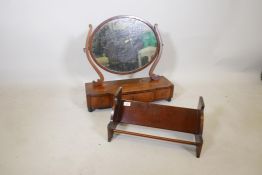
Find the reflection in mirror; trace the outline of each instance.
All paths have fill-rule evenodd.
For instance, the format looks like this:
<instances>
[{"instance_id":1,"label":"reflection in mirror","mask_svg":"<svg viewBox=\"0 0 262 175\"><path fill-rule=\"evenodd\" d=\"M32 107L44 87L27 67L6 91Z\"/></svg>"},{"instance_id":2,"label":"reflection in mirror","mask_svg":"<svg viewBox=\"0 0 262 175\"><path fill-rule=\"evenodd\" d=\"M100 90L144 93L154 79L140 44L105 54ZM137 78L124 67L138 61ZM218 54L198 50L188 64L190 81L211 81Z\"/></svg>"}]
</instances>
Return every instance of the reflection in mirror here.
<instances>
[{"instance_id":1,"label":"reflection in mirror","mask_svg":"<svg viewBox=\"0 0 262 175\"><path fill-rule=\"evenodd\" d=\"M94 34L92 42L92 53L95 58L95 60L100 66L104 67L108 70L114 72L119 73L136 71L138 69L147 66L155 58L157 50L157 40L155 34L151 28L145 23L140 20L133 18L118 18L109 21L103 24Z\"/></svg>"}]
</instances>

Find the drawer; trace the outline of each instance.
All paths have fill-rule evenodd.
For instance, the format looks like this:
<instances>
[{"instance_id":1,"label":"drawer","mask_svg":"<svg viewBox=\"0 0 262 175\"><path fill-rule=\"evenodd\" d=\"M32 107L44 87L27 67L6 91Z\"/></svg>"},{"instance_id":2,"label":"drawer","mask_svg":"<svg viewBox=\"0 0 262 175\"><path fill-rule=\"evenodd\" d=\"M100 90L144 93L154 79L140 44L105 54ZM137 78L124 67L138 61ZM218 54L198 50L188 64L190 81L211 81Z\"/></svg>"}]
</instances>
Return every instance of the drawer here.
<instances>
[{"instance_id":1,"label":"drawer","mask_svg":"<svg viewBox=\"0 0 262 175\"><path fill-rule=\"evenodd\" d=\"M154 93L152 92L144 92L142 93L128 94L122 95L122 98L128 100L132 100L146 102L150 102L154 100Z\"/></svg>"},{"instance_id":2,"label":"drawer","mask_svg":"<svg viewBox=\"0 0 262 175\"><path fill-rule=\"evenodd\" d=\"M170 98L171 94L171 89L170 88L166 88L164 89L159 89L155 91L155 100L164 99Z\"/></svg>"},{"instance_id":3,"label":"drawer","mask_svg":"<svg viewBox=\"0 0 262 175\"><path fill-rule=\"evenodd\" d=\"M108 95L103 95L105 96L95 96L91 97L91 104L92 108L108 108L112 107L112 100L113 102L112 96Z\"/></svg>"}]
</instances>

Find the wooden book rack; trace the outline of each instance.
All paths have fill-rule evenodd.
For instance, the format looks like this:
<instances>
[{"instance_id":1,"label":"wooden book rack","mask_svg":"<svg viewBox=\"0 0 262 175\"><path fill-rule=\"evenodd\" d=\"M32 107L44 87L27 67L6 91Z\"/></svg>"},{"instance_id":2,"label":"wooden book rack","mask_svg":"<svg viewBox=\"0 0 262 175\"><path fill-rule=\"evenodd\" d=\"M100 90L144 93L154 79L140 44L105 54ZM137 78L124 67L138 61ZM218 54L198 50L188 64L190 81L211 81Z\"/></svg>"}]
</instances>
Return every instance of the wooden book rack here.
<instances>
[{"instance_id":1,"label":"wooden book rack","mask_svg":"<svg viewBox=\"0 0 262 175\"><path fill-rule=\"evenodd\" d=\"M202 97L199 98L199 103L197 109L184 108L178 107L155 104L145 102L141 102L129 100L122 100L122 88L120 87L115 94L113 109L111 115L111 120L108 126L108 141L110 142L112 138L114 133L120 134L124 134L149 138L180 143L184 144L195 145L196 147L196 157L200 158L200 155L203 143L202 132L203 132L204 112L204 102ZM144 126L163 129L193 134L195 135L195 141L182 140L178 139L164 137L139 133L130 131L120 130L116 128L119 123L131 124Z\"/></svg>"}]
</instances>

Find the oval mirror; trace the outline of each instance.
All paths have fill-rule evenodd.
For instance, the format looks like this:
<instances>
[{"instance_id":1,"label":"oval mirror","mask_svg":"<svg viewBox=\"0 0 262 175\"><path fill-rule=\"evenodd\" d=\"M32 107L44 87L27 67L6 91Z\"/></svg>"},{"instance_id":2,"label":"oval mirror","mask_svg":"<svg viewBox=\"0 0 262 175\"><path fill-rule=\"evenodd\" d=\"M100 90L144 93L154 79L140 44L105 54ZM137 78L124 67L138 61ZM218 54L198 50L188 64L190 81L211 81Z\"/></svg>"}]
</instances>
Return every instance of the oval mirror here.
<instances>
[{"instance_id":1,"label":"oval mirror","mask_svg":"<svg viewBox=\"0 0 262 175\"><path fill-rule=\"evenodd\" d=\"M143 69L151 63L156 57L159 51L159 38L152 25L145 21L135 17L129 16L118 16L109 19L100 24L94 31L91 37L91 53L92 57L97 64L102 68L107 71L118 74L128 74L136 72Z\"/></svg>"}]
</instances>

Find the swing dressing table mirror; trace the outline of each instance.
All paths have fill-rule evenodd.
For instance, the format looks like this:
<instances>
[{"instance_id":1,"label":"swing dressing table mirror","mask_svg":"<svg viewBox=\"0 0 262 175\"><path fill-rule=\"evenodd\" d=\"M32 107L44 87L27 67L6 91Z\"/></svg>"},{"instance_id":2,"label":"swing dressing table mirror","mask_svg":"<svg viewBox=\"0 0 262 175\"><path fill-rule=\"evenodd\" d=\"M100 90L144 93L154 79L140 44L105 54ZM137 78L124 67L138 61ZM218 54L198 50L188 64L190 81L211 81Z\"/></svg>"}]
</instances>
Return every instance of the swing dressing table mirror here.
<instances>
[{"instance_id":1,"label":"swing dressing table mirror","mask_svg":"<svg viewBox=\"0 0 262 175\"><path fill-rule=\"evenodd\" d=\"M89 31L84 50L91 65L100 78L95 81L85 84L87 104L88 109L90 112L99 108L110 108L113 104L113 97L116 90L121 86L123 89L123 99L142 101L145 102L149 102L157 100L165 99L170 101L173 95L174 85L167 79L163 76L159 76L153 73L154 70L160 58L162 50L162 41L156 24L153 26L149 23L139 18L132 16L115 16L104 21L93 30L92 25L89 25ZM143 70L148 66L152 64L149 70L149 77L132 79L105 81L102 73L99 68L114 74L124 75L131 74Z\"/></svg>"}]
</instances>

